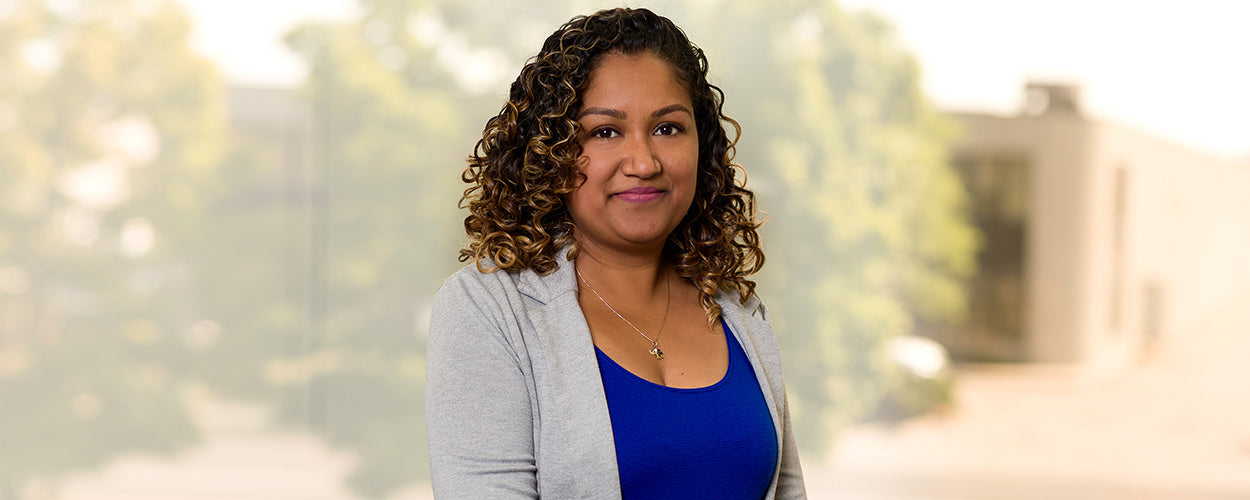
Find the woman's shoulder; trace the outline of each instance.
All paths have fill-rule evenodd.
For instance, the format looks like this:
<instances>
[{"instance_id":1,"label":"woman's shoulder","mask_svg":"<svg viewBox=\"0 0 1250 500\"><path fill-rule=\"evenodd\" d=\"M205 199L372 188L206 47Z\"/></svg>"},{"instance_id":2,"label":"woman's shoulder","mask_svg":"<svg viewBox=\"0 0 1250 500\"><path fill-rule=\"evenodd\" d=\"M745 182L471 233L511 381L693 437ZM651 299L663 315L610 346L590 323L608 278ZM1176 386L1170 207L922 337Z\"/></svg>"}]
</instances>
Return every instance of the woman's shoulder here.
<instances>
[{"instance_id":1,"label":"woman's shoulder","mask_svg":"<svg viewBox=\"0 0 1250 500\"><path fill-rule=\"evenodd\" d=\"M451 301L459 302L468 299L483 298L495 296L505 296L516 290L517 273L511 273L497 268L490 262L471 262L449 276L439 287L435 295L435 305Z\"/></svg>"},{"instance_id":2,"label":"woman's shoulder","mask_svg":"<svg viewBox=\"0 0 1250 500\"><path fill-rule=\"evenodd\" d=\"M440 302L490 298L497 300L518 300L523 296L545 304L553 298L571 291L575 293L575 281L571 263L565 263L549 273L541 274L531 269L513 270L500 269L487 259L477 263L471 262L454 273L442 283L435 295L436 308Z\"/></svg>"},{"instance_id":3,"label":"woman's shoulder","mask_svg":"<svg viewBox=\"0 0 1250 500\"><path fill-rule=\"evenodd\" d=\"M471 262L453 274L441 285L436 297L450 295L460 297L466 295L505 295L509 297L523 296L546 304L555 298L568 293L576 293L576 281L572 262L568 262L562 251L556 258L558 263L554 269L544 273L531 269L507 270L496 267L493 262L484 259L478 263Z\"/></svg>"},{"instance_id":4,"label":"woman's shoulder","mask_svg":"<svg viewBox=\"0 0 1250 500\"><path fill-rule=\"evenodd\" d=\"M440 285L433 298L429 327L429 338L432 346L450 343L456 344L468 342L471 346L485 338L503 335L510 329L505 326L515 322L516 311L525 309L513 275L500 269L489 273L489 268L481 269L473 262L453 273Z\"/></svg>"},{"instance_id":5,"label":"woman's shoulder","mask_svg":"<svg viewBox=\"0 0 1250 500\"><path fill-rule=\"evenodd\" d=\"M737 289L729 288L722 288L717 295L715 299L721 307L723 311L728 310L739 311L748 315L756 317L765 321L769 321L768 311L758 293L751 293L751 295L743 299L741 294Z\"/></svg>"},{"instance_id":6,"label":"woman's shoulder","mask_svg":"<svg viewBox=\"0 0 1250 500\"><path fill-rule=\"evenodd\" d=\"M449 276L436 291L432 305L430 324L430 337L443 336L449 332L459 332L457 336L465 335L463 331L468 330L471 335L486 335L490 332L520 332L515 326L521 318L545 307L553 296L553 288L562 288L552 283L563 279L553 279L559 271L544 276L532 270L509 271L492 267L488 262L481 266L476 263L470 263ZM571 266L565 272L572 274Z\"/></svg>"}]
</instances>

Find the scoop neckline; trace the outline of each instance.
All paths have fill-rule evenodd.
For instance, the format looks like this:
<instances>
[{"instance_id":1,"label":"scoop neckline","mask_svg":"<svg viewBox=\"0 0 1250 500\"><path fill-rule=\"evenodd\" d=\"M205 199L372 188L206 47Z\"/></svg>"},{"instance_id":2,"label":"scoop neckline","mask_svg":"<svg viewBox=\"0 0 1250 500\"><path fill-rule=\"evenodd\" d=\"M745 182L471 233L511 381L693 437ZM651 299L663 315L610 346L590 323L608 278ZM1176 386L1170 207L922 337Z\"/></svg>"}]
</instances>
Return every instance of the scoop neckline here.
<instances>
[{"instance_id":1,"label":"scoop neckline","mask_svg":"<svg viewBox=\"0 0 1250 500\"><path fill-rule=\"evenodd\" d=\"M671 387L653 382L637 375L619 364L595 344L594 348L598 356L610 362L612 366L628 375L628 378L648 386L673 392L688 393L709 392L717 389L727 384L736 364L729 342L737 342L727 325L722 318L721 323L726 339L727 368L721 379L707 386L688 388Z\"/></svg>"}]
</instances>

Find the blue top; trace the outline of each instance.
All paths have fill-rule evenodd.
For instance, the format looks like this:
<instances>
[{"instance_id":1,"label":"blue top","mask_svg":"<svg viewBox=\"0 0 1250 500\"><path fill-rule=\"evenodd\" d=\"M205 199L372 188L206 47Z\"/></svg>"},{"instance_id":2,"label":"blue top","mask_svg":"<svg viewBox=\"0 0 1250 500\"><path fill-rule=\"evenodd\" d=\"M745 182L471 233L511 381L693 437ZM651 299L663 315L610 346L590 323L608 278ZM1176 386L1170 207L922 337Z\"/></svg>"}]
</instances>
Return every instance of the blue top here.
<instances>
[{"instance_id":1,"label":"blue top","mask_svg":"<svg viewBox=\"0 0 1250 500\"><path fill-rule=\"evenodd\" d=\"M670 388L647 381L624 369L596 347L614 438L623 499L761 499L766 495L777 465L778 445L773 421L749 360L727 325L722 322L729 353L728 371L719 382L704 388Z\"/></svg>"}]
</instances>

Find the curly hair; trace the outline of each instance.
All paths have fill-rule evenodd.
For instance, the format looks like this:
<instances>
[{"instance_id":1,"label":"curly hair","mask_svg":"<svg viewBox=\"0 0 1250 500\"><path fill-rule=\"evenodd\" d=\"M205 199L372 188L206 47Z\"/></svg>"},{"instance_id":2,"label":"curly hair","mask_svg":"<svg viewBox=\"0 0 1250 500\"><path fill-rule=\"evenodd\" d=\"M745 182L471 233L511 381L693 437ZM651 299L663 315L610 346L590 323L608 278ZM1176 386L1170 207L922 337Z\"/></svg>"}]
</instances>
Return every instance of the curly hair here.
<instances>
[{"instance_id":1,"label":"curly hair","mask_svg":"<svg viewBox=\"0 0 1250 500\"><path fill-rule=\"evenodd\" d=\"M734 147L741 130L739 124L722 113L723 92L707 81L708 64L705 55L673 22L646 9L617 8L573 18L546 39L539 53L528 61L510 88L509 99L497 116L489 119L461 178L469 185L459 204L470 212L463 222L470 241L458 256L461 261L473 260L481 272L533 270L544 275L557 269L556 252L566 244L573 245L569 258L575 257L578 247L573 238L573 222L564 198L585 178L578 169L580 125L575 118L582 105L582 92L591 74L607 53L652 54L669 63L677 80L689 91L694 109L699 151L696 193L692 207L666 241L663 252L674 262L678 275L695 283L710 324L721 312L713 297L721 290L736 290L743 303L754 293L755 282L746 278L759 270L764 262L755 214L755 195L735 179ZM725 123L733 128L733 137L728 136ZM482 265L488 259L493 267Z\"/></svg>"}]
</instances>

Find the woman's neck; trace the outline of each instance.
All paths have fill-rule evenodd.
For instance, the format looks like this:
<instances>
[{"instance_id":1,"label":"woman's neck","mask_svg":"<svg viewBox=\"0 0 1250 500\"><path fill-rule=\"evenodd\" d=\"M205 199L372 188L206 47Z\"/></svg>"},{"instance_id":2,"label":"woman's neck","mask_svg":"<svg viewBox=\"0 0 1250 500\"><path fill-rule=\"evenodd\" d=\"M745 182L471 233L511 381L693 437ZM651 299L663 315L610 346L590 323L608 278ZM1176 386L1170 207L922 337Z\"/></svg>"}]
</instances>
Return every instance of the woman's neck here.
<instances>
[{"instance_id":1,"label":"woman's neck","mask_svg":"<svg viewBox=\"0 0 1250 500\"><path fill-rule=\"evenodd\" d=\"M667 293L666 285L673 271L672 266L667 264L661 251L637 252L620 252L592 245L580 245L575 265L582 278L586 280L600 293L609 294L621 300L649 300L655 296Z\"/></svg>"}]
</instances>

